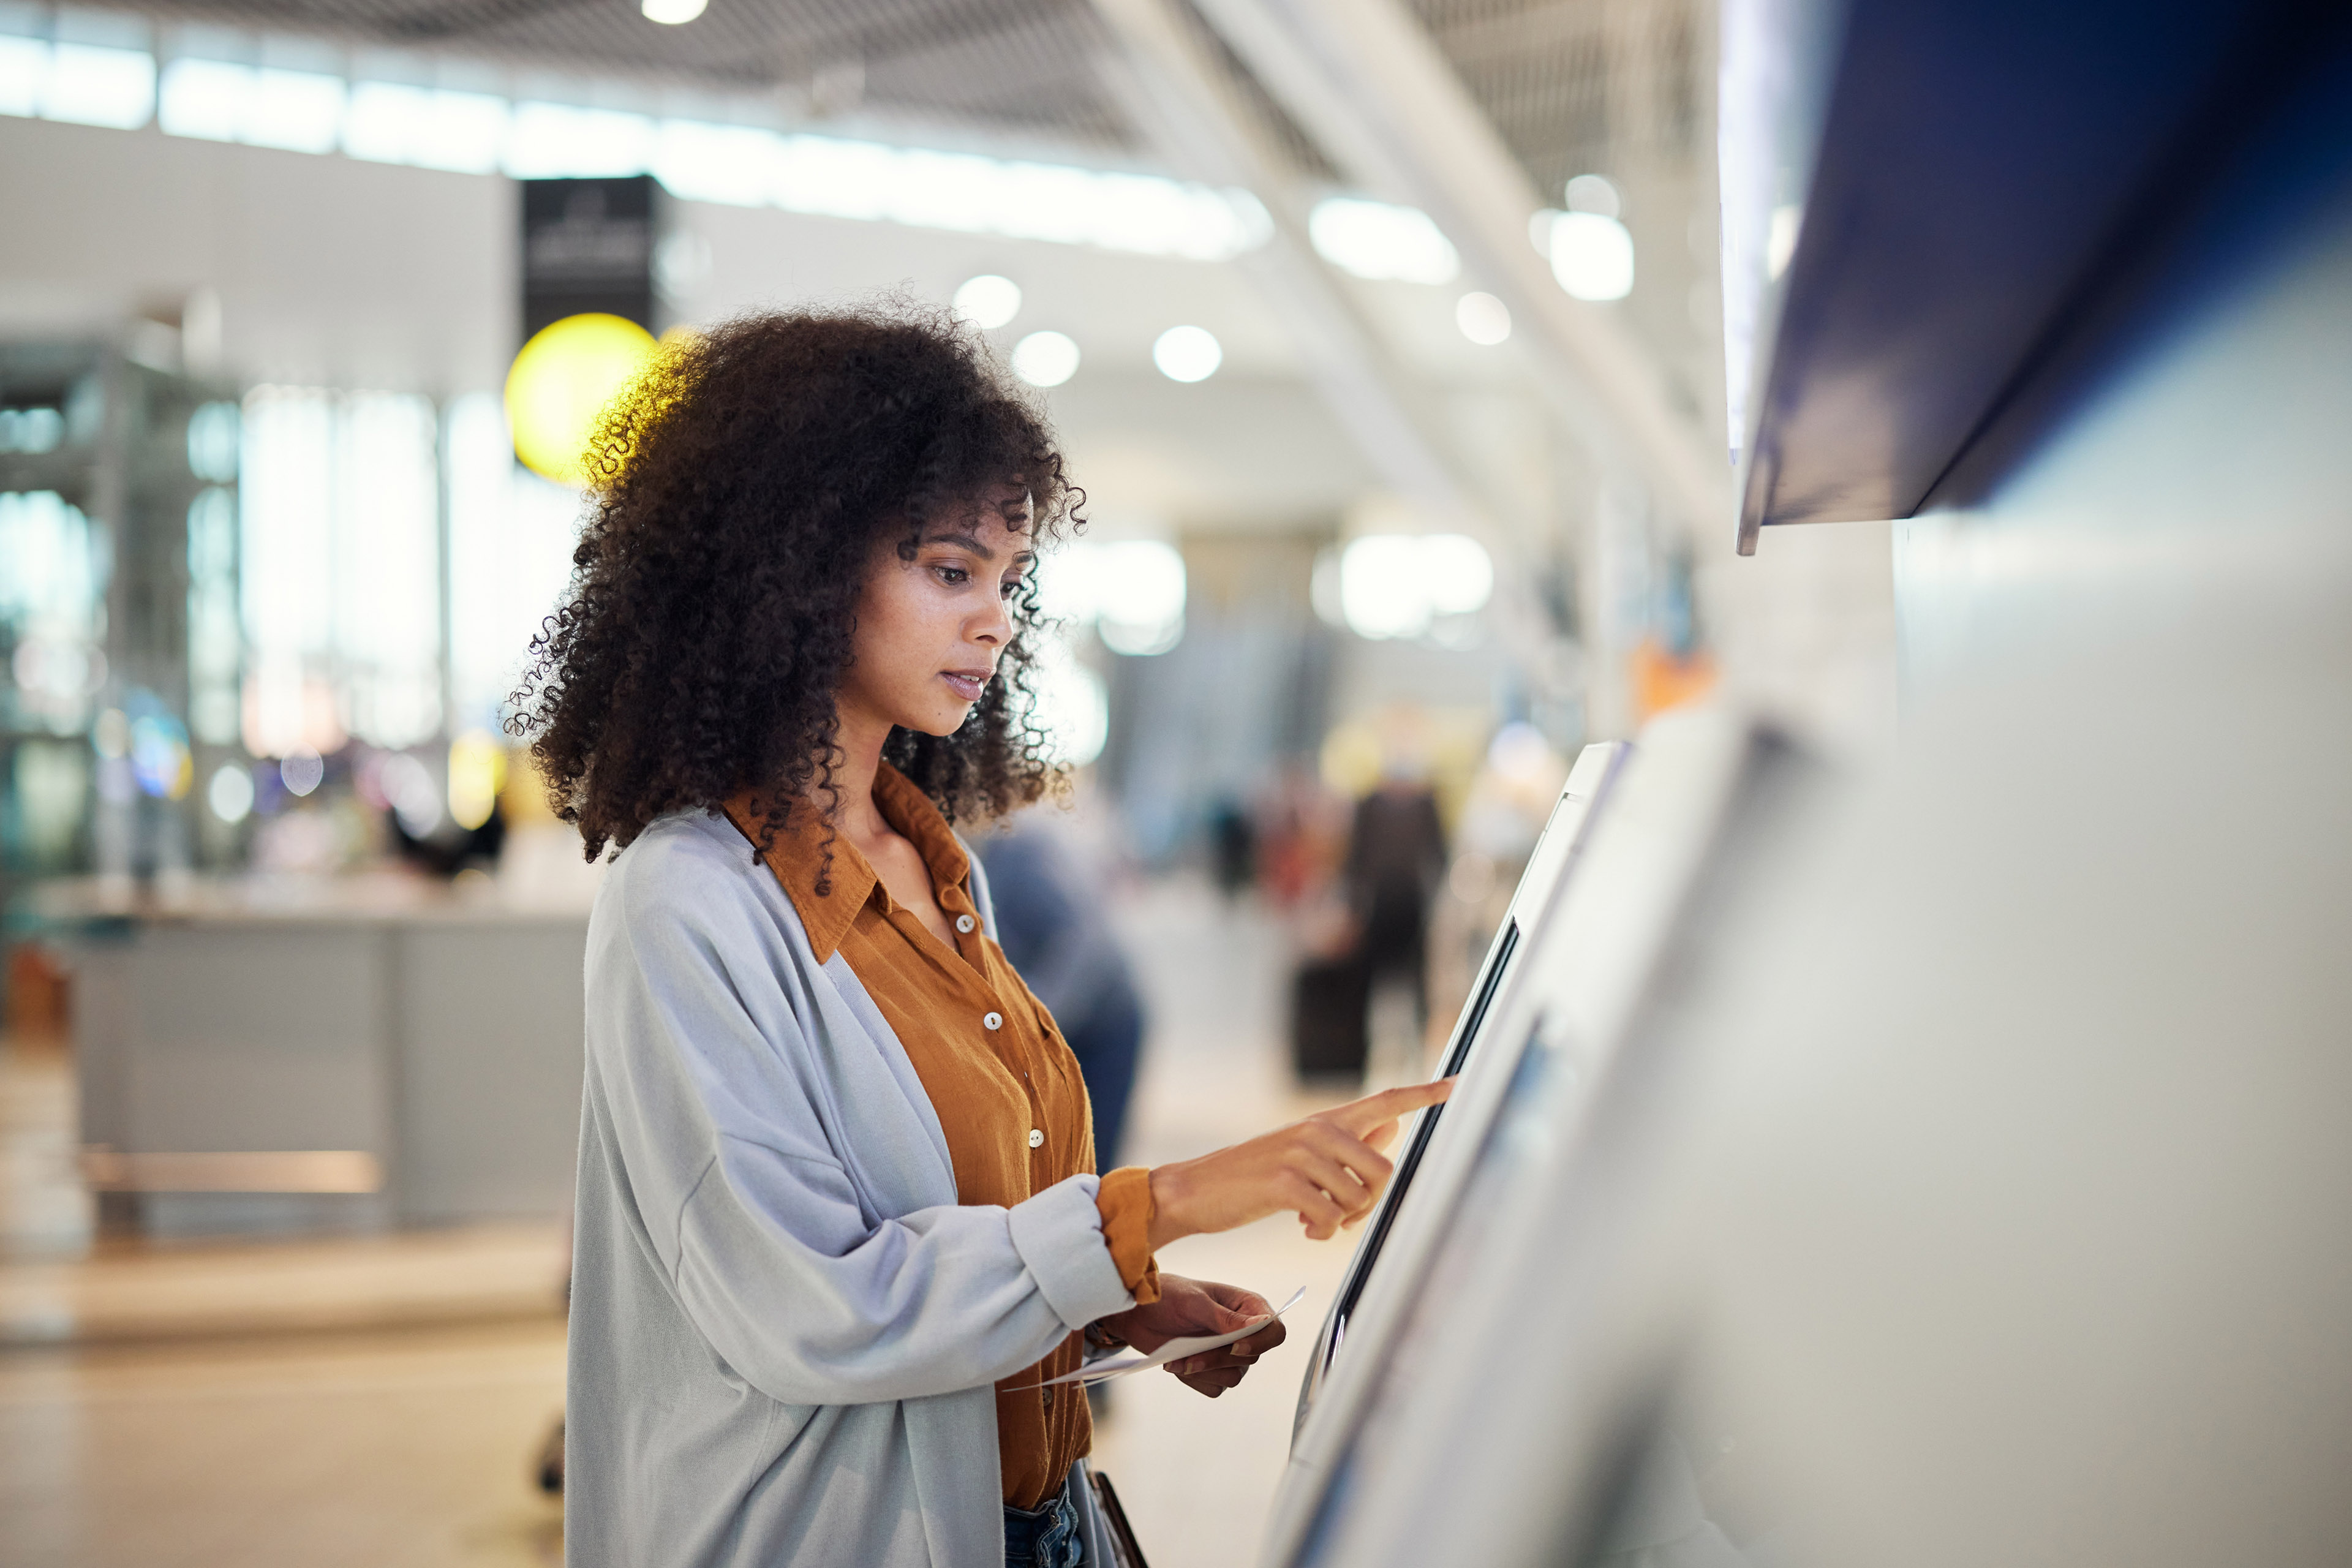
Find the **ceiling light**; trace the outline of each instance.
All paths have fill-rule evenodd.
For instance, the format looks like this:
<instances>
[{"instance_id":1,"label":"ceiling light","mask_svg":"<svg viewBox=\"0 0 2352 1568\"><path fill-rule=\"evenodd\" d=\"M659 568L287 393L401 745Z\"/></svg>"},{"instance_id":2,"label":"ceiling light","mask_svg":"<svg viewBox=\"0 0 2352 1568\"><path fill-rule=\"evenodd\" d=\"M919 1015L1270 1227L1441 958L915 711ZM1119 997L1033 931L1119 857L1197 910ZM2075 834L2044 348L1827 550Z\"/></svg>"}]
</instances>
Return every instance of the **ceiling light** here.
<instances>
[{"instance_id":1,"label":"ceiling light","mask_svg":"<svg viewBox=\"0 0 2352 1568\"><path fill-rule=\"evenodd\" d=\"M704 13L709 0L642 0L641 12L647 19L665 25L682 25L695 20Z\"/></svg>"},{"instance_id":2,"label":"ceiling light","mask_svg":"<svg viewBox=\"0 0 2352 1568\"><path fill-rule=\"evenodd\" d=\"M1476 344L1490 345L1501 343L1510 336L1511 318L1507 308L1503 301L1492 294L1473 291L1465 295L1458 300L1455 311L1457 326L1466 339Z\"/></svg>"},{"instance_id":3,"label":"ceiling light","mask_svg":"<svg viewBox=\"0 0 2352 1568\"><path fill-rule=\"evenodd\" d=\"M1016 283L1000 275L980 274L966 280L953 292L951 306L957 317L986 331L1003 327L1017 314L1022 303L1022 291Z\"/></svg>"},{"instance_id":4,"label":"ceiling light","mask_svg":"<svg viewBox=\"0 0 2352 1568\"><path fill-rule=\"evenodd\" d=\"M114 129L135 130L144 126L152 117L155 101L156 76L154 58L142 50L60 43L49 48L47 79L42 95L42 116L48 120Z\"/></svg>"},{"instance_id":5,"label":"ceiling light","mask_svg":"<svg viewBox=\"0 0 2352 1568\"><path fill-rule=\"evenodd\" d=\"M1493 577L1491 559L1478 542L1459 534L1420 535L1370 535L1350 542L1340 553L1338 587L1343 618L1349 629L1367 638L1417 637L1430 631L1438 616L1468 615L1484 606L1491 595Z\"/></svg>"},{"instance_id":6,"label":"ceiling light","mask_svg":"<svg viewBox=\"0 0 2352 1568\"><path fill-rule=\"evenodd\" d=\"M1567 182L1563 193L1567 206L1570 211L1594 214L1610 218L1622 217L1622 198L1614 184L1603 176L1592 174L1577 175Z\"/></svg>"},{"instance_id":7,"label":"ceiling light","mask_svg":"<svg viewBox=\"0 0 2352 1568\"><path fill-rule=\"evenodd\" d=\"M1605 301L1624 298L1633 287L1635 272L1634 247L1629 230L1616 218L1591 212L1571 212L1556 216L1551 225L1549 253L1554 276L1564 289L1578 300Z\"/></svg>"},{"instance_id":8,"label":"ceiling light","mask_svg":"<svg viewBox=\"0 0 2352 1568\"><path fill-rule=\"evenodd\" d=\"M1159 540L1076 541L1052 555L1041 574L1040 593L1049 614L1077 623L1091 623L1107 648L1121 655L1147 657L1167 652L1181 640L1185 626L1187 575L1181 553L1171 544Z\"/></svg>"},{"instance_id":9,"label":"ceiling light","mask_svg":"<svg viewBox=\"0 0 2352 1568\"><path fill-rule=\"evenodd\" d=\"M1152 353L1154 363L1168 378L1181 383L1197 383L1212 375L1222 364L1222 349L1216 338L1204 329L1188 324L1169 329L1156 340Z\"/></svg>"},{"instance_id":10,"label":"ceiling light","mask_svg":"<svg viewBox=\"0 0 2352 1568\"><path fill-rule=\"evenodd\" d=\"M1043 331L1028 334L1016 344L1012 355L1012 368L1024 381L1038 387L1053 387L1066 383L1075 373L1080 362L1080 351L1075 341L1059 331Z\"/></svg>"},{"instance_id":11,"label":"ceiling light","mask_svg":"<svg viewBox=\"0 0 2352 1568\"><path fill-rule=\"evenodd\" d=\"M1433 220L1419 209L1349 197L1331 197L1319 202L1308 216L1309 238L1315 249L1327 260L1360 278L1437 284L1452 281L1460 268L1456 251Z\"/></svg>"}]
</instances>

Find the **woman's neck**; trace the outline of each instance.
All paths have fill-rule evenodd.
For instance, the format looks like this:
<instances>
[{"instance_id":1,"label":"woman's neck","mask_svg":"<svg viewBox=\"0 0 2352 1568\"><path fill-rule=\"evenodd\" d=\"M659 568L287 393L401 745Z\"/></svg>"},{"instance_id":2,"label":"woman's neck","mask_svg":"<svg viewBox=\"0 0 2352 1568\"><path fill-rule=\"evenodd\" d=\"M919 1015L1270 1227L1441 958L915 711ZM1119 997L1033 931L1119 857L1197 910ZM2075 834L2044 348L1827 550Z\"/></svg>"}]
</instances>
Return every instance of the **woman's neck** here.
<instances>
[{"instance_id":1,"label":"woman's neck","mask_svg":"<svg viewBox=\"0 0 2352 1568\"><path fill-rule=\"evenodd\" d=\"M838 792L840 829L855 843L868 843L877 836L892 832L874 801L873 787L891 727L887 721L844 712L839 715L836 741L842 758L834 773L834 784Z\"/></svg>"}]
</instances>

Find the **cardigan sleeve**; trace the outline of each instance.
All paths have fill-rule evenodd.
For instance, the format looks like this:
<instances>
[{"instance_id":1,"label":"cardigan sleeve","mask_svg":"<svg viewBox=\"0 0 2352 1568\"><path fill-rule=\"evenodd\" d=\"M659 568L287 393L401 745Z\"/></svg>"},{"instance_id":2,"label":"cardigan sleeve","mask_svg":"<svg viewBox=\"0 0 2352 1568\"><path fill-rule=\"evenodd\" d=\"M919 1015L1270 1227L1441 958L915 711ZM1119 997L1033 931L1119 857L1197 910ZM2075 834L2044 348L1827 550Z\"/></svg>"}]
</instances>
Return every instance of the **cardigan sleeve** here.
<instances>
[{"instance_id":1,"label":"cardigan sleeve","mask_svg":"<svg viewBox=\"0 0 2352 1568\"><path fill-rule=\"evenodd\" d=\"M1013 1207L945 1205L873 1221L819 1114L814 1053L782 999L769 957L729 931L725 909L640 888L592 931L589 965L591 1136L600 1118L630 1200L681 1309L733 1371L769 1396L788 1404L835 1405L914 1398L985 1385L1036 1363L1073 1331L1133 1300L1104 1238L1095 1176L1074 1176Z\"/></svg>"}]
</instances>

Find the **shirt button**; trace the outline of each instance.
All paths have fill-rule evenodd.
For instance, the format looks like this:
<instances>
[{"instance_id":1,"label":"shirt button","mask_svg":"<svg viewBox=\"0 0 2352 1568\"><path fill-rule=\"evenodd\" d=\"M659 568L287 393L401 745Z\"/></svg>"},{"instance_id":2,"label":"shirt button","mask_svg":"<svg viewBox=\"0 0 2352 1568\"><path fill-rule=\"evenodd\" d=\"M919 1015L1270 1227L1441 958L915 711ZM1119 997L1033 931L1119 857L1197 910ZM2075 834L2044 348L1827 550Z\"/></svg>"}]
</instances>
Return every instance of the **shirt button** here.
<instances>
[{"instance_id":1,"label":"shirt button","mask_svg":"<svg viewBox=\"0 0 2352 1568\"><path fill-rule=\"evenodd\" d=\"M999 1013L992 1011L984 1015L982 1021L984 1027L992 1031L999 1029L1003 1022L1003 1016Z\"/></svg>"},{"instance_id":2,"label":"shirt button","mask_svg":"<svg viewBox=\"0 0 2352 1568\"><path fill-rule=\"evenodd\" d=\"M974 919L969 915L962 915L956 918L955 928L959 932L968 934L973 931L975 924Z\"/></svg>"},{"instance_id":3,"label":"shirt button","mask_svg":"<svg viewBox=\"0 0 2352 1568\"><path fill-rule=\"evenodd\" d=\"M1041 1148L1045 1141L1045 1135L1041 1129L1032 1129L1028 1135L1028 1144L1031 1149Z\"/></svg>"}]
</instances>

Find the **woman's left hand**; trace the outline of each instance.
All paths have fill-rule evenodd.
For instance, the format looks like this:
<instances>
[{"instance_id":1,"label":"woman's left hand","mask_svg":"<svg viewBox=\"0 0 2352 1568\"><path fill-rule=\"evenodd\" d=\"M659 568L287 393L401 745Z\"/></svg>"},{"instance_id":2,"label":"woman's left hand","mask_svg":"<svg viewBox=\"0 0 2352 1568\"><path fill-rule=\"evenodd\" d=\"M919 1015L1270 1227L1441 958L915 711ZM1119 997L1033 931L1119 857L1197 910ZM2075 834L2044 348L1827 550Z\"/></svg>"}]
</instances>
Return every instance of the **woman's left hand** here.
<instances>
[{"instance_id":1,"label":"woman's left hand","mask_svg":"<svg viewBox=\"0 0 2352 1568\"><path fill-rule=\"evenodd\" d=\"M1260 1295L1240 1288L1161 1273L1160 1300L1104 1320L1105 1326L1147 1355L1172 1339L1228 1332L1272 1311L1271 1304ZM1276 1318L1257 1331L1232 1344L1168 1363L1166 1369L1195 1390L1213 1398L1238 1384L1258 1356L1282 1343L1287 1333L1282 1321Z\"/></svg>"}]
</instances>

